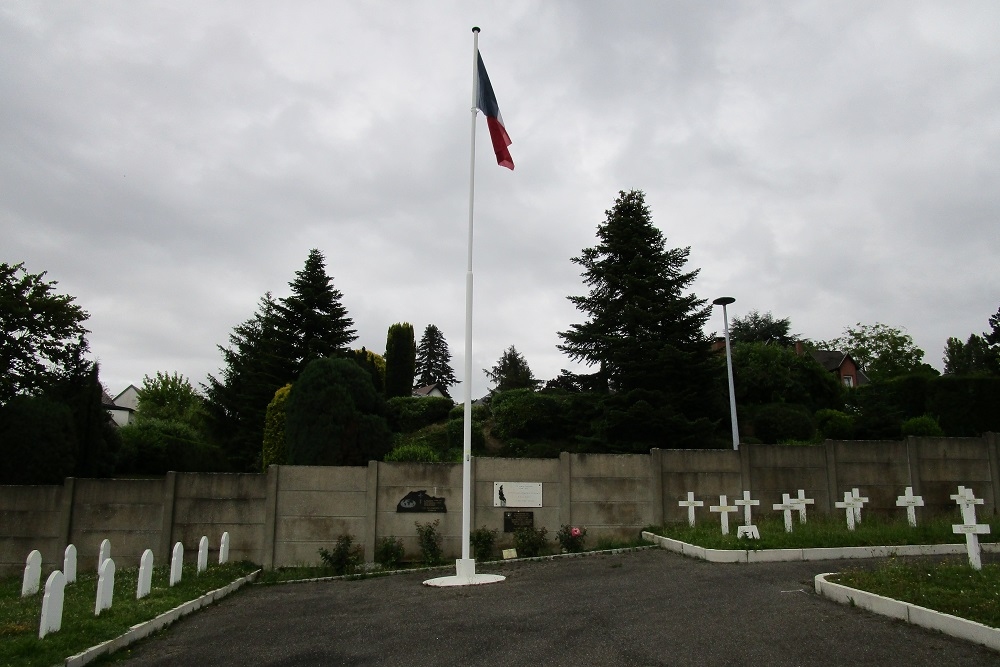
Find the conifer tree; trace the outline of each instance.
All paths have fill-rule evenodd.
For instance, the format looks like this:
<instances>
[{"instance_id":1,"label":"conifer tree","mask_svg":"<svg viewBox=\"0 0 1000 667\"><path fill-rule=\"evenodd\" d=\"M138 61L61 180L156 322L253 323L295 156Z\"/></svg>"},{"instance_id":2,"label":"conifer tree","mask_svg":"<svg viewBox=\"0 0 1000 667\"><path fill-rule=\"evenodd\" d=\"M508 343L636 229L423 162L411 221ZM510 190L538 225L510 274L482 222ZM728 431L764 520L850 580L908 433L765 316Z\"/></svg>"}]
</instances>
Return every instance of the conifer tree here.
<instances>
[{"instance_id":1,"label":"conifer tree","mask_svg":"<svg viewBox=\"0 0 1000 667\"><path fill-rule=\"evenodd\" d=\"M416 347L414 337L414 329L410 323L396 323L389 327L387 334L385 361L385 398L391 398L401 396L410 396L412 393L416 354Z\"/></svg>"},{"instance_id":2,"label":"conifer tree","mask_svg":"<svg viewBox=\"0 0 1000 667\"><path fill-rule=\"evenodd\" d=\"M420 387L437 384L445 390L457 383L454 371L450 364L451 356L447 343L440 329L432 324L428 324L416 349L415 385Z\"/></svg>"},{"instance_id":3,"label":"conifer tree","mask_svg":"<svg viewBox=\"0 0 1000 667\"><path fill-rule=\"evenodd\" d=\"M505 391L513 389L535 389L541 382L534 377L525 357L512 345L504 351L497 363L492 369L483 369L491 383L495 385L494 391Z\"/></svg>"}]
</instances>

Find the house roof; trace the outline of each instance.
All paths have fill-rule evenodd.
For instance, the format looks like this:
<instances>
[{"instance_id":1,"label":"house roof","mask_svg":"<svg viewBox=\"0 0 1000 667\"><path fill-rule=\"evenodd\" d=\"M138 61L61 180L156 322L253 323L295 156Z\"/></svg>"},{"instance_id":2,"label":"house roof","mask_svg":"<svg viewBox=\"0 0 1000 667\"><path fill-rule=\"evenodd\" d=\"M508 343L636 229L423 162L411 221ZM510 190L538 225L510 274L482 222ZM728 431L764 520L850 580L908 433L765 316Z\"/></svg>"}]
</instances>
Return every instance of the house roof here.
<instances>
[{"instance_id":1,"label":"house roof","mask_svg":"<svg viewBox=\"0 0 1000 667\"><path fill-rule=\"evenodd\" d=\"M824 350L813 350L809 354L828 371L834 371L839 369L848 355L842 351Z\"/></svg>"},{"instance_id":2,"label":"house roof","mask_svg":"<svg viewBox=\"0 0 1000 667\"><path fill-rule=\"evenodd\" d=\"M447 391L446 387L438 383L434 383L422 387L414 389L412 393L413 396L429 396L433 393L435 389L445 396L451 398Z\"/></svg>"}]
</instances>

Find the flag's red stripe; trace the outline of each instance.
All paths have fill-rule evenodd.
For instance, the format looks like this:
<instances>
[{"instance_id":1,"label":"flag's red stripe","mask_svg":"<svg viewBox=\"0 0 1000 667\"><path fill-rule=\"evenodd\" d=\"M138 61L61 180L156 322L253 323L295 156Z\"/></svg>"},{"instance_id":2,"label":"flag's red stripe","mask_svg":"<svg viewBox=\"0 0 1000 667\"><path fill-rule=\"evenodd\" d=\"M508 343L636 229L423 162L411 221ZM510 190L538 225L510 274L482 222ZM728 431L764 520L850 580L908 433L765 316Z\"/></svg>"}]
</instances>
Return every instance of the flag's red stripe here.
<instances>
[{"instance_id":1,"label":"flag's red stripe","mask_svg":"<svg viewBox=\"0 0 1000 667\"><path fill-rule=\"evenodd\" d=\"M487 121L492 143L497 159L499 165L514 170L514 164L511 156L508 147L512 143L504 127L497 117L487 116Z\"/></svg>"}]
</instances>

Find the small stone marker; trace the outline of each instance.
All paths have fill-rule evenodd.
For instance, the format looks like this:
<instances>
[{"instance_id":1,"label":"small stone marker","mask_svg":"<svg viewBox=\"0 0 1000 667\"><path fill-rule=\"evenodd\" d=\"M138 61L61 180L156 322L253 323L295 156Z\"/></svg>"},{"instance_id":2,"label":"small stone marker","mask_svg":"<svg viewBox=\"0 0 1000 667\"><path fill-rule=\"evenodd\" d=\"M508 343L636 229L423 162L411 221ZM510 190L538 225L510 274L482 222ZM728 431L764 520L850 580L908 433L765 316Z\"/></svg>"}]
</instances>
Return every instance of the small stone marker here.
<instances>
[{"instance_id":1,"label":"small stone marker","mask_svg":"<svg viewBox=\"0 0 1000 667\"><path fill-rule=\"evenodd\" d=\"M502 557L505 559L517 559L517 551L513 547L509 549L502 549Z\"/></svg>"},{"instance_id":2,"label":"small stone marker","mask_svg":"<svg viewBox=\"0 0 1000 667\"><path fill-rule=\"evenodd\" d=\"M953 532L957 534L964 534L966 538L966 543L970 564L974 570L982 570L981 557L981 549L978 534L990 534L991 528L988 524L977 524L975 513L975 505L984 503L984 499L976 499L972 490L959 487L959 494L951 496L960 506L962 512L963 524L953 525Z\"/></svg>"},{"instance_id":3,"label":"small stone marker","mask_svg":"<svg viewBox=\"0 0 1000 667\"><path fill-rule=\"evenodd\" d=\"M792 513L794 511L798 511L799 505L789 496L791 495L786 493L782 495L782 503L774 504L773 509L778 511L782 511L784 515L784 523L786 532L789 533L793 532Z\"/></svg>"},{"instance_id":4,"label":"small stone marker","mask_svg":"<svg viewBox=\"0 0 1000 667\"><path fill-rule=\"evenodd\" d=\"M184 551L182 542L176 542L173 548L170 569L169 585L172 586L181 581L182 576L183 558L183 553Z\"/></svg>"},{"instance_id":5,"label":"small stone marker","mask_svg":"<svg viewBox=\"0 0 1000 667\"><path fill-rule=\"evenodd\" d=\"M99 556L97 566L98 572L105 561L111 557L111 545L109 539L104 539L101 543L99 552Z\"/></svg>"},{"instance_id":6,"label":"small stone marker","mask_svg":"<svg viewBox=\"0 0 1000 667\"><path fill-rule=\"evenodd\" d=\"M807 506L815 503L815 499L806 498L804 489L799 489L797 498L791 499L791 502L796 505L796 509L799 513L799 519L801 524L807 523Z\"/></svg>"},{"instance_id":7,"label":"small stone marker","mask_svg":"<svg viewBox=\"0 0 1000 667\"><path fill-rule=\"evenodd\" d=\"M742 538L761 539L757 527L752 523L751 506L759 506L760 500L752 500L750 491L744 491L742 499L738 499L734 501L735 505L743 507L744 515L744 525L738 526L737 533L738 538Z\"/></svg>"},{"instance_id":8,"label":"small stone marker","mask_svg":"<svg viewBox=\"0 0 1000 667\"><path fill-rule=\"evenodd\" d=\"M142 555L140 562L136 595L136 599L141 599L149 595L151 588L151 579L152 575L154 558L153 553L150 549L146 549Z\"/></svg>"},{"instance_id":9,"label":"small stone marker","mask_svg":"<svg viewBox=\"0 0 1000 667\"><path fill-rule=\"evenodd\" d=\"M856 523L861 523L861 511L864 505L869 502L869 498L860 496L860 492L858 488L852 488L852 495L855 501L855 505L853 509Z\"/></svg>"},{"instance_id":10,"label":"small stone marker","mask_svg":"<svg viewBox=\"0 0 1000 667\"><path fill-rule=\"evenodd\" d=\"M63 572L66 584L75 583L77 576L77 550L74 544L69 544L64 551L64 555Z\"/></svg>"},{"instance_id":11,"label":"small stone marker","mask_svg":"<svg viewBox=\"0 0 1000 667\"><path fill-rule=\"evenodd\" d=\"M38 550L34 550L29 553L24 570L22 586L21 597L26 597L34 594L38 592L40 584L42 557Z\"/></svg>"},{"instance_id":12,"label":"small stone marker","mask_svg":"<svg viewBox=\"0 0 1000 667\"><path fill-rule=\"evenodd\" d=\"M112 558L108 558L101 566L99 573L95 610L95 616L99 616L102 610L111 608L113 599L114 583L116 566Z\"/></svg>"},{"instance_id":13,"label":"small stone marker","mask_svg":"<svg viewBox=\"0 0 1000 667\"><path fill-rule=\"evenodd\" d=\"M222 534L219 553L219 564L221 565L227 563L229 559L230 539L228 531L227 531Z\"/></svg>"},{"instance_id":14,"label":"small stone marker","mask_svg":"<svg viewBox=\"0 0 1000 667\"><path fill-rule=\"evenodd\" d=\"M709 507L709 511L720 513L721 517L721 529L723 535L729 535L729 528L728 513L738 512L740 509L736 506L727 504L727 495L720 495L719 505Z\"/></svg>"},{"instance_id":15,"label":"small stone marker","mask_svg":"<svg viewBox=\"0 0 1000 667\"><path fill-rule=\"evenodd\" d=\"M688 515L688 522L691 527L695 527L695 508L704 506L704 502L695 500L693 492L687 492L687 500L682 500L678 502L678 505L682 507L687 507Z\"/></svg>"},{"instance_id":16,"label":"small stone marker","mask_svg":"<svg viewBox=\"0 0 1000 667\"><path fill-rule=\"evenodd\" d=\"M209 544L207 536L202 536L200 539L197 560L197 574L201 573L207 569L208 553Z\"/></svg>"},{"instance_id":17,"label":"small stone marker","mask_svg":"<svg viewBox=\"0 0 1000 667\"><path fill-rule=\"evenodd\" d=\"M922 497L913 495L912 486L907 486L904 495L897 497L896 507L906 507L909 525L916 528L917 524L915 508L924 506L924 501Z\"/></svg>"},{"instance_id":18,"label":"small stone marker","mask_svg":"<svg viewBox=\"0 0 1000 667\"><path fill-rule=\"evenodd\" d=\"M856 524L856 512L858 505L860 499L855 497L852 492L844 492L844 501L835 503L835 508L845 509L848 529L854 532Z\"/></svg>"},{"instance_id":19,"label":"small stone marker","mask_svg":"<svg viewBox=\"0 0 1000 667\"><path fill-rule=\"evenodd\" d=\"M57 570L51 573L46 581L41 610L41 616L39 630L39 639L43 639L47 633L60 631L63 612L66 578L61 571Z\"/></svg>"}]
</instances>

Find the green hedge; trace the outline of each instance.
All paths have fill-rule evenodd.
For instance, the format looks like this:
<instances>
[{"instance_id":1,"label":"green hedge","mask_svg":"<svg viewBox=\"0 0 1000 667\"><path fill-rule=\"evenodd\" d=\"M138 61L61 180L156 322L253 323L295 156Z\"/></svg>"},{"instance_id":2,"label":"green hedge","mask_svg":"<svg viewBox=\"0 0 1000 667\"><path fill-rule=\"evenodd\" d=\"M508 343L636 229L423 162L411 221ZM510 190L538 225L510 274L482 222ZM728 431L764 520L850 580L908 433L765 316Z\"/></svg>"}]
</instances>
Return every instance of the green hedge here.
<instances>
[{"instance_id":1,"label":"green hedge","mask_svg":"<svg viewBox=\"0 0 1000 667\"><path fill-rule=\"evenodd\" d=\"M454 406L454 401L445 397L394 397L387 402L387 416L390 427L394 432L411 433L433 424L447 419Z\"/></svg>"}]
</instances>

